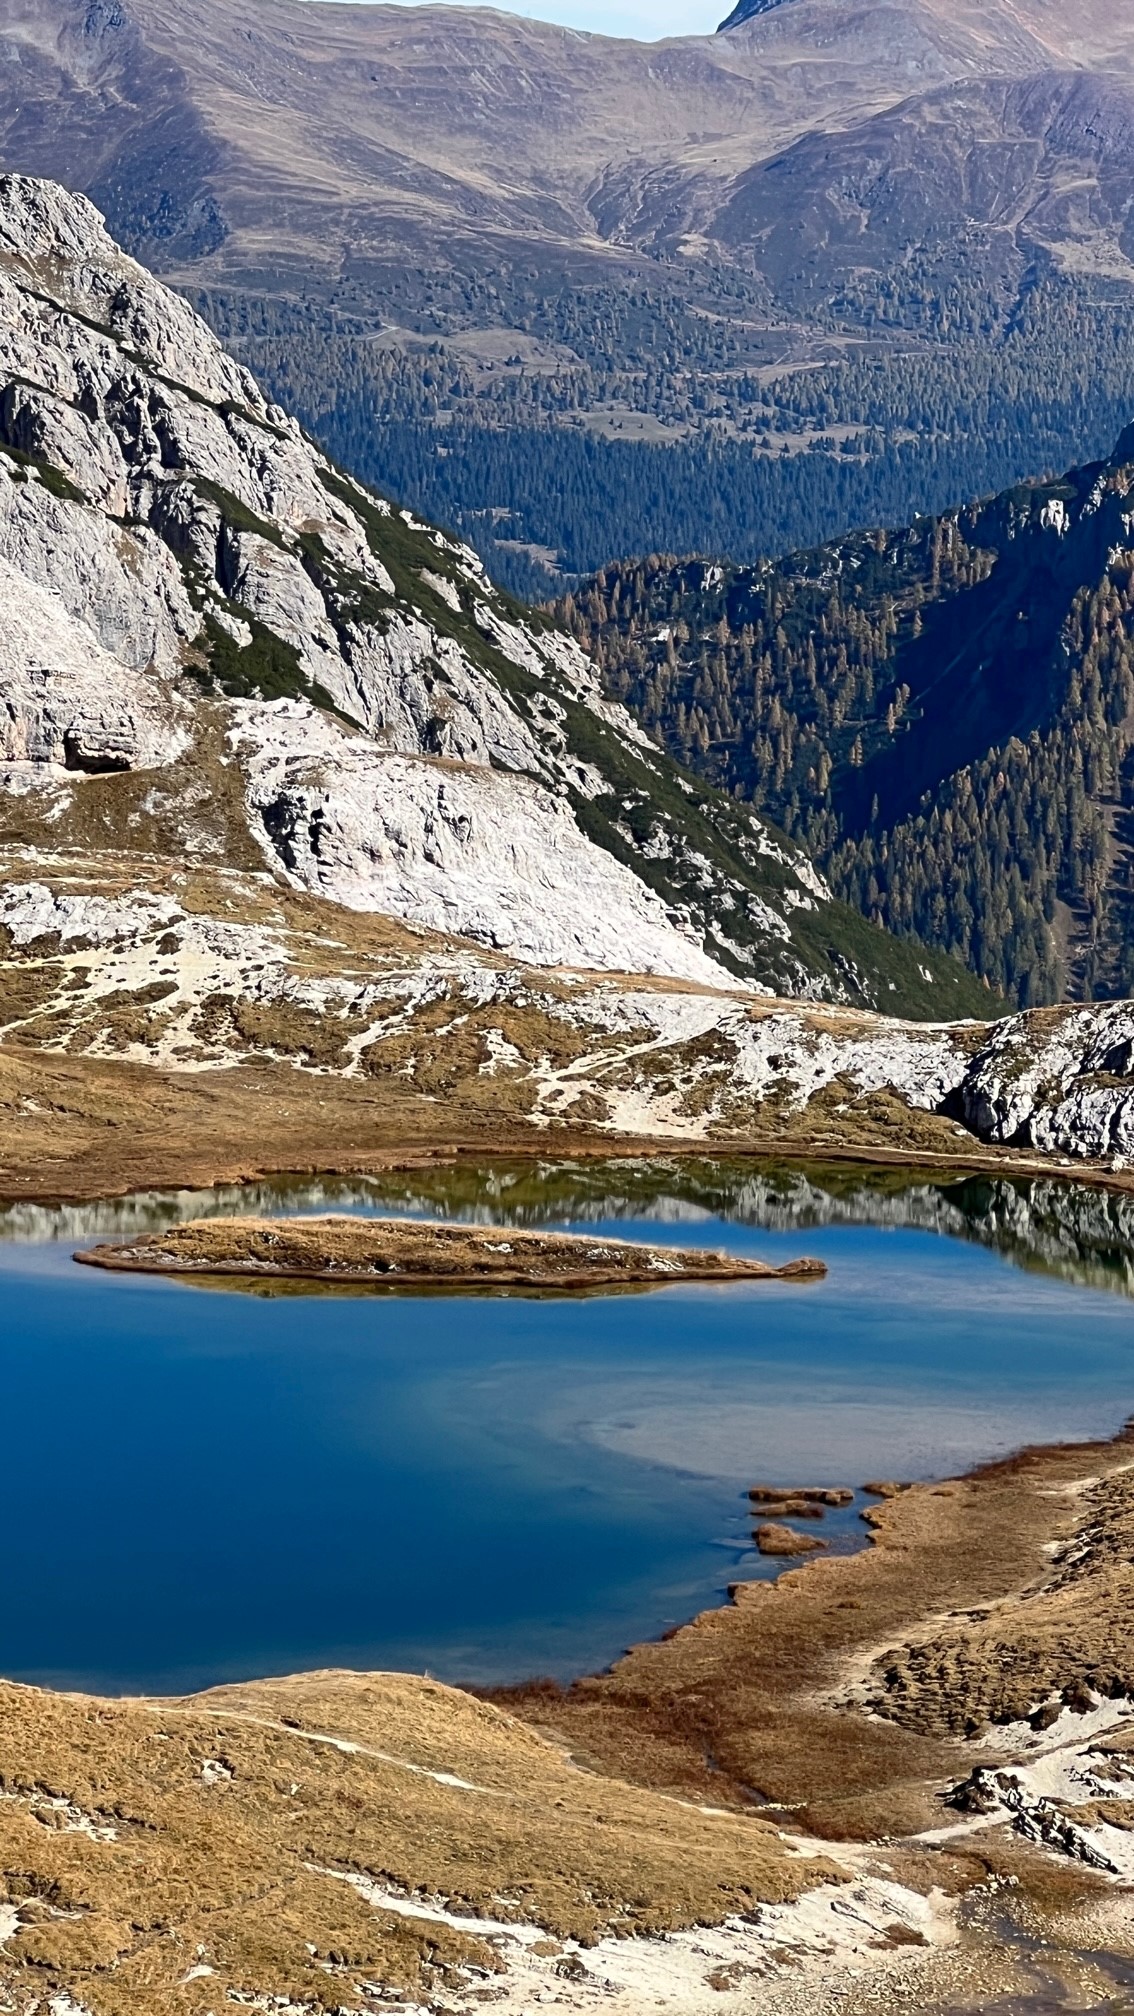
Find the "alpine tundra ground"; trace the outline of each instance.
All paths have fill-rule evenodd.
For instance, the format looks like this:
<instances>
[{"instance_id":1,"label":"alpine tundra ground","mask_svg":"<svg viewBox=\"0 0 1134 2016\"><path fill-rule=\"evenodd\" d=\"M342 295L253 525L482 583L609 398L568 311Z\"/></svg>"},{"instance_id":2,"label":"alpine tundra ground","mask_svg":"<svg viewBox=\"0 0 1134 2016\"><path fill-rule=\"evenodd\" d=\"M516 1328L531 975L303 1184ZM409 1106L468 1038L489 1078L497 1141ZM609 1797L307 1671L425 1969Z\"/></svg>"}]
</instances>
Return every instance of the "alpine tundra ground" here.
<instances>
[{"instance_id":1,"label":"alpine tundra ground","mask_svg":"<svg viewBox=\"0 0 1134 2016\"><path fill-rule=\"evenodd\" d=\"M871 1515L871 1548L735 1590L733 1603L564 1692L547 1682L484 1701L416 1675L328 1672L227 1687L179 1700L105 1700L0 1684L0 1993L8 2010L140 2016L211 2016L232 2005L284 2012L531 2010L722 2013L981 2008L1000 1995L1043 1984L1048 2008L1118 2007L1112 1991L1134 1962L1134 1639L1130 1634L1134 1444L1127 1435L1106 1446L1033 1451L950 1484L892 1489Z\"/></svg>"}]
</instances>

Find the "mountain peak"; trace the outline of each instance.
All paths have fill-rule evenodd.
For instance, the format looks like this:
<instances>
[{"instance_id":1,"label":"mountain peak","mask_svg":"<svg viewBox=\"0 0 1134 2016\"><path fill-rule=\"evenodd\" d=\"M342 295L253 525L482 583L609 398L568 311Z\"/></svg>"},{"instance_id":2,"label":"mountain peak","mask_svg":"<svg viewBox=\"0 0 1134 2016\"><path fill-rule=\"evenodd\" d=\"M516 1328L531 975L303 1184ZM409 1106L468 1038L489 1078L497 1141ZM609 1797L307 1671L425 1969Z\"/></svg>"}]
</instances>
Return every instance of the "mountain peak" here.
<instances>
[{"instance_id":1,"label":"mountain peak","mask_svg":"<svg viewBox=\"0 0 1134 2016\"><path fill-rule=\"evenodd\" d=\"M102 216L86 196L69 191L56 183L17 173L0 174L0 252L29 260L49 255L65 259L111 254L114 248L105 231Z\"/></svg>"},{"instance_id":2,"label":"mountain peak","mask_svg":"<svg viewBox=\"0 0 1134 2016\"><path fill-rule=\"evenodd\" d=\"M788 0L737 0L737 4L729 15L720 23L716 33L722 33L786 4Z\"/></svg>"}]
</instances>

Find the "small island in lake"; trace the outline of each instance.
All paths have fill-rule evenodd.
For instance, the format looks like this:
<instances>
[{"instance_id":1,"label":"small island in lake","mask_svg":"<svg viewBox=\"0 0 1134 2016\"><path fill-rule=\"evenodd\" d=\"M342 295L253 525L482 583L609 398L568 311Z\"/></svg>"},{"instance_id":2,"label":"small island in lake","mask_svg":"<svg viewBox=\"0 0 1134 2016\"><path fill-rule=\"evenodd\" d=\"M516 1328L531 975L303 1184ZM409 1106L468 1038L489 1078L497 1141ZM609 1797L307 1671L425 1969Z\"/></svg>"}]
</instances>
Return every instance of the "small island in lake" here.
<instances>
[{"instance_id":1,"label":"small island in lake","mask_svg":"<svg viewBox=\"0 0 1134 2016\"><path fill-rule=\"evenodd\" d=\"M708 1282L817 1278L827 1273L823 1262L799 1258L779 1267L713 1250L659 1247L604 1237L419 1220L371 1219L339 1215L302 1219L222 1218L186 1222L159 1233L75 1252L78 1262L114 1270L180 1275L292 1278L319 1282L545 1289L567 1292L624 1287L645 1288L675 1281Z\"/></svg>"}]
</instances>

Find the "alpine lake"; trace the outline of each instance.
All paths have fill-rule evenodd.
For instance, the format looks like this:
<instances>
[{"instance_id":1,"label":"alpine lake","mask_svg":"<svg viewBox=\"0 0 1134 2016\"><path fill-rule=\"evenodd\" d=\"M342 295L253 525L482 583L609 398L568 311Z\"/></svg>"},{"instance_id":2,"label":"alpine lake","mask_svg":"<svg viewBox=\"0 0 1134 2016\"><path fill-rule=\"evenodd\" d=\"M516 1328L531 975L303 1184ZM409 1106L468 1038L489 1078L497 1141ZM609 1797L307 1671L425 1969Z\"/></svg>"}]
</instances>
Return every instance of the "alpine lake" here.
<instances>
[{"instance_id":1,"label":"alpine lake","mask_svg":"<svg viewBox=\"0 0 1134 2016\"><path fill-rule=\"evenodd\" d=\"M238 1190L141 1196L94 1206L14 1208L0 1214L0 1390L4 1394L0 1510L5 1536L0 1671L11 1678L109 1693L186 1691L227 1679L339 1665L426 1671L447 1680L485 1683L590 1671L724 1598L729 1583L781 1571L753 1550L750 1485L853 1486L856 1500L813 1529L836 1551L865 1544L863 1483L951 1474L1024 1444L1113 1434L1134 1409L1134 1198L1071 1184L677 1157L650 1161L461 1164L366 1181L285 1182ZM806 1253L827 1262L827 1277L574 1297L319 1290L260 1280L247 1287L96 1272L73 1264L75 1248L204 1215L333 1212L467 1218L728 1249L778 1263Z\"/></svg>"}]
</instances>

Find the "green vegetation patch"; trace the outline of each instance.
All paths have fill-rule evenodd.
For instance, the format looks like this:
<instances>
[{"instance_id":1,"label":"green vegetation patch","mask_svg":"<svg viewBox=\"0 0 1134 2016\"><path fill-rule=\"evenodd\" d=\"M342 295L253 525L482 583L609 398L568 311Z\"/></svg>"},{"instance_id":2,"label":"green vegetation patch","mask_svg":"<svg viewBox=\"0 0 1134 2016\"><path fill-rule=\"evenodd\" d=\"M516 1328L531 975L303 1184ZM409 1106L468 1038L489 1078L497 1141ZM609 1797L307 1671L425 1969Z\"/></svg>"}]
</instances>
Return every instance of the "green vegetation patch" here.
<instances>
[{"instance_id":1,"label":"green vegetation patch","mask_svg":"<svg viewBox=\"0 0 1134 2016\"><path fill-rule=\"evenodd\" d=\"M83 504L89 502L86 493L63 472L50 463L14 447L4 444L1 451L17 465L16 481L27 480L27 476L34 473L44 488L59 500Z\"/></svg>"},{"instance_id":2,"label":"green vegetation patch","mask_svg":"<svg viewBox=\"0 0 1134 2016\"><path fill-rule=\"evenodd\" d=\"M212 612L206 613L204 626L208 644L208 664L193 669L192 675L207 689L217 689L228 698L249 698L269 701L281 698L301 698L346 720L325 688L305 674L297 651L246 611L234 611L252 634L247 646L232 637Z\"/></svg>"},{"instance_id":3,"label":"green vegetation patch","mask_svg":"<svg viewBox=\"0 0 1134 2016\"><path fill-rule=\"evenodd\" d=\"M194 475L193 484L198 493L210 501L218 508L225 523L235 531L255 534L283 551L289 550L280 528L271 522L260 517L231 492L208 479Z\"/></svg>"},{"instance_id":4,"label":"green vegetation patch","mask_svg":"<svg viewBox=\"0 0 1134 2016\"><path fill-rule=\"evenodd\" d=\"M373 581L336 561L329 553L324 542L317 533L304 532L298 538L299 556L306 572L322 596L330 620L342 642L349 624L385 630L397 601Z\"/></svg>"}]
</instances>

